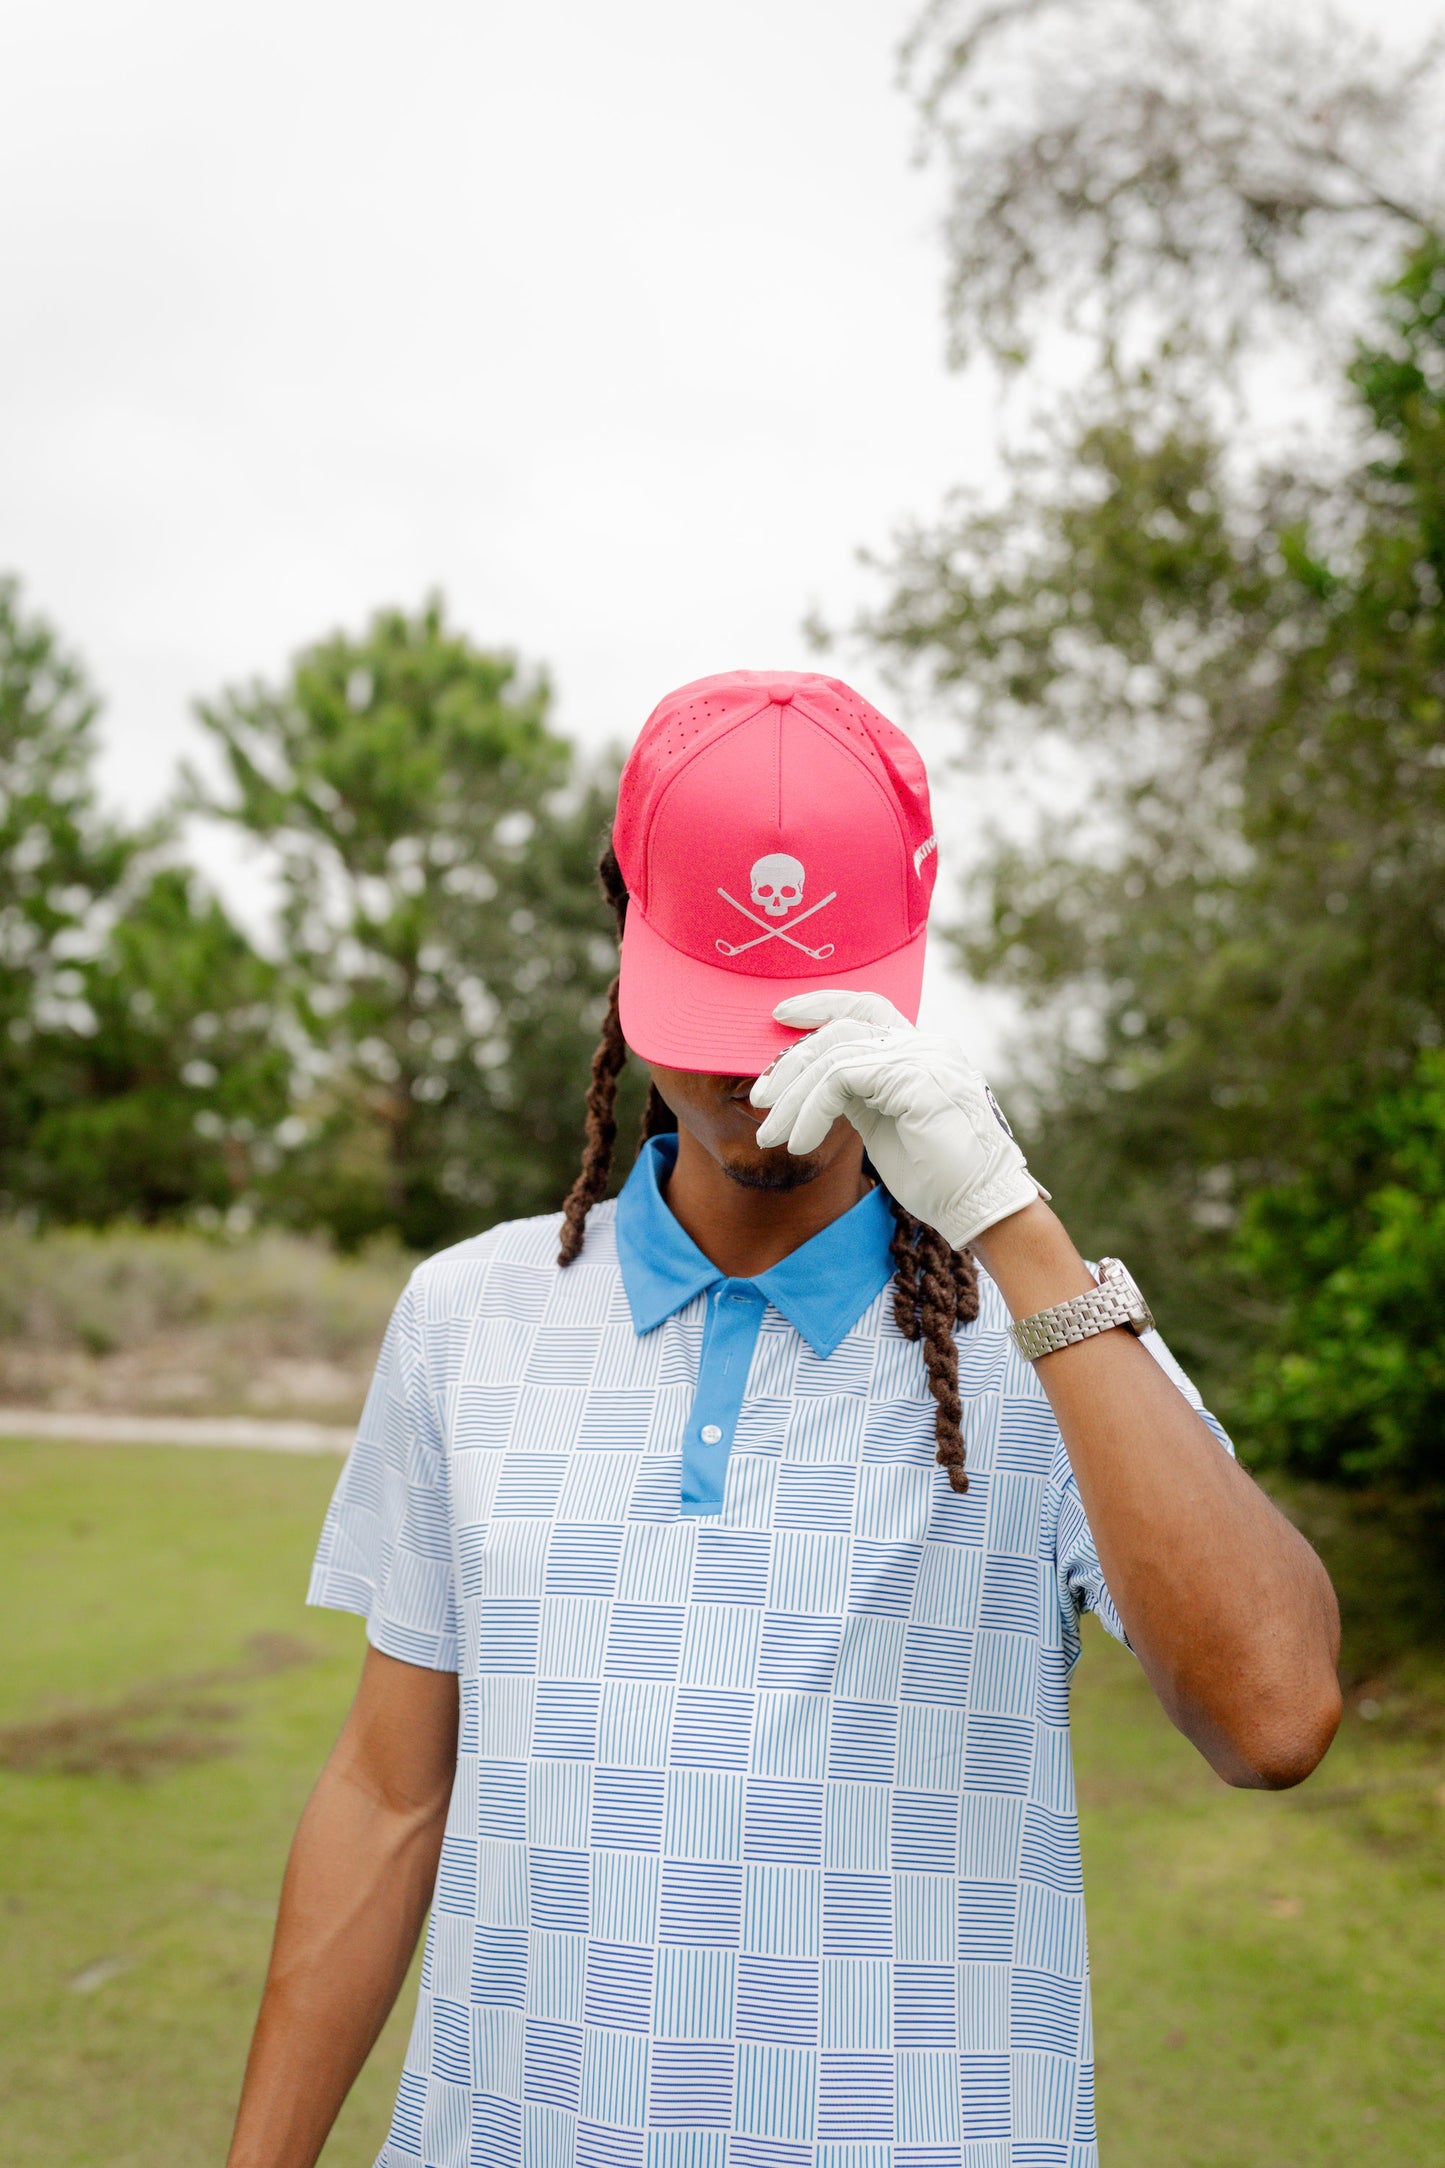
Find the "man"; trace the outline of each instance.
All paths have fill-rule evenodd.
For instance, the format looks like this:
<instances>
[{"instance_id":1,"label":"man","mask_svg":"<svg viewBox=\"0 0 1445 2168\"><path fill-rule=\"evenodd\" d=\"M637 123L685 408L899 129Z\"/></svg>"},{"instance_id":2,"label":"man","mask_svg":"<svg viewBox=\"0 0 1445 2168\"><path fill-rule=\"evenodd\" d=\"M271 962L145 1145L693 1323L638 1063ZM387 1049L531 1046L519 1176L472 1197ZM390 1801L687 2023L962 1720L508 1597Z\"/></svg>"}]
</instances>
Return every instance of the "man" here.
<instances>
[{"instance_id":1,"label":"man","mask_svg":"<svg viewBox=\"0 0 1445 2168\"><path fill-rule=\"evenodd\" d=\"M312 1600L364 1614L371 1644L356 1701L296 1835L231 2157L232 2168L308 2168L395 1997L431 1905L421 1997L383 2168L1084 2168L1096 2162L1085 1941L1066 1698L1084 1609L1131 1644L1172 1719L1231 1784L1289 1786L1317 1764L1339 1720L1334 1596L1315 1555L1235 1463L1116 1260L1090 1271L1032 1178L989 1091L958 1049L914 1030L935 854L924 770L908 741L846 686L822 676L733 673L683 688L655 711L626 767L604 878L622 929L622 963L592 1074L583 1170L561 1218L502 1226L421 1266L398 1307L318 1554ZM652 1067L644 1147L616 1205L606 1202L616 1083L628 1046Z\"/></svg>"}]
</instances>

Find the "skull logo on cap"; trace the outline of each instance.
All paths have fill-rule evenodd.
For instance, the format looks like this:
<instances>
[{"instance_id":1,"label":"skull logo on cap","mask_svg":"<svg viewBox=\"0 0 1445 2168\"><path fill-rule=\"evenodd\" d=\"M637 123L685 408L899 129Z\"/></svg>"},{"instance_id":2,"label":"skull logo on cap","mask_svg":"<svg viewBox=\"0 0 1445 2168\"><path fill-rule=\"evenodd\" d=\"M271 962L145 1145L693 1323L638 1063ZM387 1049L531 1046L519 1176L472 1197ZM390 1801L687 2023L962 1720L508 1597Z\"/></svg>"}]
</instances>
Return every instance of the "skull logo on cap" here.
<instances>
[{"instance_id":1,"label":"skull logo on cap","mask_svg":"<svg viewBox=\"0 0 1445 2168\"><path fill-rule=\"evenodd\" d=\"M788 854L774 853L761 858L750 868L751 902L770 916L783 916L802 901L805 876L805 869L800 861Z\"/></svg>"}]
</instances>

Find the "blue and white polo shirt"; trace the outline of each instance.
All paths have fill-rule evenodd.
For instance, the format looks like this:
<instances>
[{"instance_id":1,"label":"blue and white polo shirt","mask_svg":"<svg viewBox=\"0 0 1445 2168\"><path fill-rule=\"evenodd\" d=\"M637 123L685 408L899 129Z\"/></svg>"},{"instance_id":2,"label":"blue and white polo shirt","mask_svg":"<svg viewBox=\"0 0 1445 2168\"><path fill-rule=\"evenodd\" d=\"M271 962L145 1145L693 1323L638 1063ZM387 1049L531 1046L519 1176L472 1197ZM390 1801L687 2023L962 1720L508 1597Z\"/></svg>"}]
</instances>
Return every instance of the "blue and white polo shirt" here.
<instances>
[{"instance_id":1,"label":"blue and white polo shirt","mask_svg":"<svg viewBox=\"0 0 1445 2168\"><path fill-rule=\"evenodd\" d=\"M957 1334L970 1489L958 1496L934 1461L934 1414L919 1347L900 1335L891 1308L890 1208L878 1191L755 1281L724 1279L682 1231L661 1194L675 1140L650 1144L616 1204L594 1209L581 1258L559 1270L557 1217L505 1224L420 1266L399 1303L318 1550L310 1600L362 1614L379 1650L461 1675L459 1757L406 2068L380 2168L1096 2168L1087 1958L1067 1704L1083 1609L1122 1637L1049 1402L1007 1335L1003 1300L984 1277L980 1317Z\"/></svg>"}]
</instances>

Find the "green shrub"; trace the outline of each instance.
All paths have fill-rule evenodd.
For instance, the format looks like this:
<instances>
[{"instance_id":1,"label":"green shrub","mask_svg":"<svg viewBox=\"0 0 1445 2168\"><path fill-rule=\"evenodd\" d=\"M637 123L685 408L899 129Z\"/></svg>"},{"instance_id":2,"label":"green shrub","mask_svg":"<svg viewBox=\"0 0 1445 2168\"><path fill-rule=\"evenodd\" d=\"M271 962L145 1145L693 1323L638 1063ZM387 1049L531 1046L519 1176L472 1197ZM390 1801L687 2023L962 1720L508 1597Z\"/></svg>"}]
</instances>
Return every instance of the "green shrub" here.
<instances>
[{"instance_id":1,"label":"green shrub","mask_svg":"<svg viewBox=\"0 0 1445 2168\"><path fill-rule=\"evenodd\" d=\"M372 1245L354 1257L338 1257L323 1242L272 1230L238 1239L195 1231L117 1226L104 1231L70 1227L37 1233L14 1221L0 1223L0 1337L103 1355L189 1326L221 1336L245 1335L271 1355L339 1361L367 1356L375 1348L413 1260L397 1245Z\"/></svg>"}]
</instances>

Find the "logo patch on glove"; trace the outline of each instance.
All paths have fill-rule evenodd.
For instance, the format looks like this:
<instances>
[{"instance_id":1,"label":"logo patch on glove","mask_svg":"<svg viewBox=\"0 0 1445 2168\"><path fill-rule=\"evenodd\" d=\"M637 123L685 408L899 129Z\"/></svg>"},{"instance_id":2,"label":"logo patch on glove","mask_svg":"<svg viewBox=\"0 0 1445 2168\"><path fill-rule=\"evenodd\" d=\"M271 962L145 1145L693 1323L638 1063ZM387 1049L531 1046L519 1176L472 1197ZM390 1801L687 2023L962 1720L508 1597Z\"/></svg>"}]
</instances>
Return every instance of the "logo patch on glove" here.
<instances>
[{"instance_id":1,"label":"logo patch on glove","mask_svg":"<svg viewBox=\"0 0 1445 2168\"><path fill-rule=\"evenodd\" d=\"M1014 1134L1004 1113L991 1088L985 1082L984 1089L987 1102L1001 1128L1012 1139Z\"/></svg>"}]
</instances>

